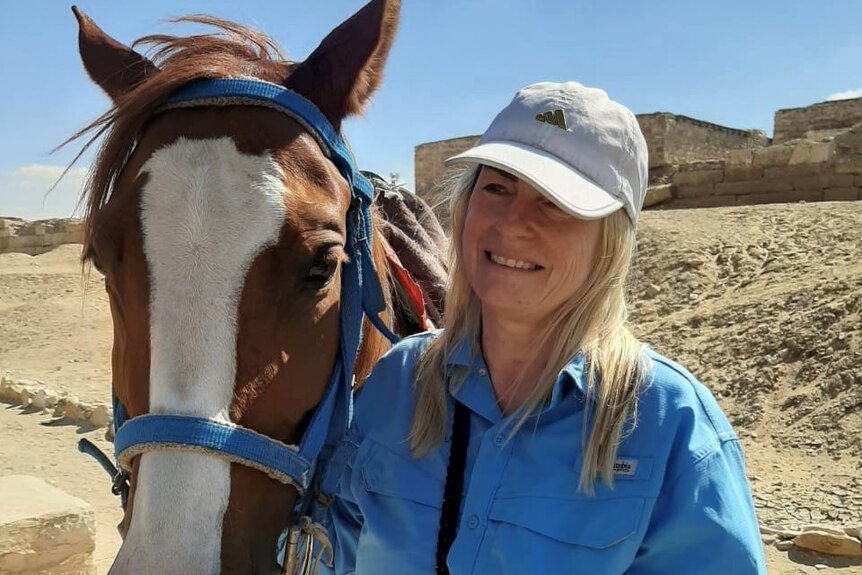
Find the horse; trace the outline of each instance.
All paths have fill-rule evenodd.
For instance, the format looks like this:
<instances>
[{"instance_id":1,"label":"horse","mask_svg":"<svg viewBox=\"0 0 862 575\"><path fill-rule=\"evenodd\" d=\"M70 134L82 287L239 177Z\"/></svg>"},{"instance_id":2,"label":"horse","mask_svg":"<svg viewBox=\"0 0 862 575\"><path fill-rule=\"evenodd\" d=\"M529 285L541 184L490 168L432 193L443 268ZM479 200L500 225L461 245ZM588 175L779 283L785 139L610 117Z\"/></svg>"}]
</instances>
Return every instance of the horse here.
<instances>
[{"instance_id":1,"label":"horse","mask_svg":"<svg viewBox=\"0 0 862 575\"><path fill-rule=\"evenodd\" d=\"M115 488L123 491L128 479L127 503L119 529L124 540L109 573L199 574L280 572L275 550L280 536L297 518L302 502L312 496L316 456L346 429L351 381L361 382L391 343L385 333L398 322L389 252L380 231L380 216L368 206L373 195L339 134L343 118L360 113L379 85L399 21L399 0L373 0L329 34L304 62L289 61L270 37L235 23L201 15L177 19L216 27L217 33L185 37L157 35L143 37L129 47L107 35L84 12L72 7L79 24L79 53L88 75L113 101L110 110L69 140L91 134L85 149L99 138L102 142L85 192L83 260L102 272L113 319L112 382L120 466ZM136 50L139 45L152 48L149 58Z\"/></svg>"}]
</instances>

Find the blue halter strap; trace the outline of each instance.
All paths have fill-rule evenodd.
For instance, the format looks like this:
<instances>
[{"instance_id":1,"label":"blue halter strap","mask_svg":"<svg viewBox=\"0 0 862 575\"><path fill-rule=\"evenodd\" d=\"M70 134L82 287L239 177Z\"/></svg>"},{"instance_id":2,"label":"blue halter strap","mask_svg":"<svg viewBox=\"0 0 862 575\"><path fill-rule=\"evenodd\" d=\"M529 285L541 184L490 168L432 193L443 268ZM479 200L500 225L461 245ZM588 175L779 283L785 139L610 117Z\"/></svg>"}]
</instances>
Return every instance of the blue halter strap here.
<instances>
[{"instance_id":1,"label":"blue halter strap","mask_svg":"<svg viewBox=\"0 0 862 575\"><path fill-rule=\"evenodd\" d=\"M190 450L206 452L262 471L277 480L294 486L302 496L307 494L314 472L315 463L325 445L334 446L346 432L352 412L352 389L354 365L361 340L363 315L394 343L398 339L378 316L385 308L382 290L372 259L372 232L370 211L374 192L373 186L358 170L347 144L318 109L304 97L281 86L256 80L238 79L198 80L182 87L172 94L159 111L184 107L223 106L260 106L274 109L287 115L302 125L316 140L351 188L351 205L348 212L346 251L349 259L342 269L339 352L331 380L319 405L298 445L288 445L232 423L181 415L149 414L128 419L123 405L114 397L115 456L121 469L130 469L133 457L151 450Z\"/></svg>"}]
</instances>

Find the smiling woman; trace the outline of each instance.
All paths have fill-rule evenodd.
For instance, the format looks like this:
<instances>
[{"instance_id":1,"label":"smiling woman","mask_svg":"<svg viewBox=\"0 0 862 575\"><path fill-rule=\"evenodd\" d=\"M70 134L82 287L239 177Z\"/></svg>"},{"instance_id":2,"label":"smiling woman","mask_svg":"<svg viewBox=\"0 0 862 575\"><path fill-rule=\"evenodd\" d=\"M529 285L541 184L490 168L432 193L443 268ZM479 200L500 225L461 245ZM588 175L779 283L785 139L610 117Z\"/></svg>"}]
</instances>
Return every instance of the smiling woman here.
<instances>
[{"instance_id":1,"label":"smiling woman","mask_svg":"<svg viewBox=\"0 0 862 575\"><path fill-rule=\"evenodd\" d=\"M405 339L382 358L357 397L353 427L323 477L324 490L333 496L329 519L336 554L335 573L465 574L573 573L647 575L662 573L757 574L765 572L761 543L739 441L709 391L686 370L640 343L626 327L625 283L633 257L636 225L647 189L647 147L633 114L601 91L570 82L526 86L496 118L475 147L448 161L469 166L451 185L452 247L446 330Z\"/></svg>"}]
</instances>

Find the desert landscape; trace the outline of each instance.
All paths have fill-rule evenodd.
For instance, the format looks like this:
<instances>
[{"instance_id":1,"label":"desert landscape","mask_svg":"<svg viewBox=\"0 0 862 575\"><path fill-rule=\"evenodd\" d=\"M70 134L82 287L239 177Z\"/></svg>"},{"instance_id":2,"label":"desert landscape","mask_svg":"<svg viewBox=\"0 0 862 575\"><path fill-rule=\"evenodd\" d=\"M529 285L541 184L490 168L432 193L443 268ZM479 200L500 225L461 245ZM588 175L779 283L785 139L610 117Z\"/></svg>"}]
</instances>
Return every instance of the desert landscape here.
<instances>
[{"instance_id":1,"label":"desert landscape","mask_svg":"<svg viewBox=\"0 0 862 575\"><path fill-rule=\"evenodd\" d=\"M801 530L818 524L821 531L857 533L862 524L862 258L862 201L846 201L646 212L640 225L640 247L630 289L634 330L655 348L686 366L713 391L734 425L744 446L771 575L862 573L862 559L807 551L791 541ZM67 244L39 255L0 253L0 373L7 382L22 382L84 406L108 403L110 392L111 321L108 303L98 272L80 268L80 244ZM92 505L97 526L95 558L99 574L106 572L120 541L115 527L121 516L119 500L110 493L108 478L93 460L77 452L76 441L85 436L110 451L100 420L70 417L61 409L47 409L0 403L0 476L23 474L37 476Z\"/></svg>"}]
</instances>

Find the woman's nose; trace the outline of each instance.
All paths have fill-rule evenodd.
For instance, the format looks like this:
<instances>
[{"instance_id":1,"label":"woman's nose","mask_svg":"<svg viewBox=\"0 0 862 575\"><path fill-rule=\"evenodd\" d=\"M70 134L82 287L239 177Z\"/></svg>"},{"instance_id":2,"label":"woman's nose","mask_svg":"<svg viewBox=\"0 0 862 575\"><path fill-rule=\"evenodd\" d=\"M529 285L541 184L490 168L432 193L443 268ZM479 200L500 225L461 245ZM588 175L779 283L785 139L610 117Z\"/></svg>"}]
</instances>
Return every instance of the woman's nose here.
<instances>
[{"instance_id":1,"label":"woman's nose","mask_svg":"<svg viewBox=\"0 0 862 575\"><path fill-rule=\"evenodd\" d=\"M536 202L531 202L520 198L516 198L507 204L504 210L499 214L498 223L499 228L506 231L511 234L530 234L534 225L538 209Z\"/></svg>"}]
</instances>

